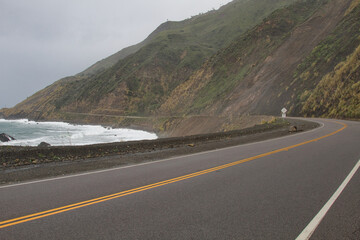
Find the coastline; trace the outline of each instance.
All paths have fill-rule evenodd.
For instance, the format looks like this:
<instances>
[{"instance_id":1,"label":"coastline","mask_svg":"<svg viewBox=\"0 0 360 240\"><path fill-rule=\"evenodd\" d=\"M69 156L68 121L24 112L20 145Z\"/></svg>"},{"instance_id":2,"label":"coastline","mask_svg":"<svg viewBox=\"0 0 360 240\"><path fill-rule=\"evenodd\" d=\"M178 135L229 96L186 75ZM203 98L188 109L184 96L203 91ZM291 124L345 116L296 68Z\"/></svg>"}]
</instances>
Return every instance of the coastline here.
<instances>
[{"instance_id":1,"label":"coastline","mask_svg":"<svg viewBox=\"0 0 360 240\"><path fill-rule=\"evenodd\" d=\"M156 139L159 137L154 133L126 128L112 128L98 125L71 124L66 122L44 121L39 122L26 119L16 119L12 120L0 118L0 131L15 138L11 141L0 142L0 146L39 146L40 143L50 144L52 146L81 146L125 141L148 140Z\"/></svg>"},{"instance_id":2,"label":"coastline","mask_svg":"<svg viewBox=\"0 0 360 240\"><path fill-rule=\"evenodd\" d=\"M41 114L37 111L28 114L24 113L20 114L15 114L11 112L11 109L0 109L0 116L5 119L11 120L20 119L28 119L32 121L40 122L51 121L82 125L100 125L104 127L119 128L124 128L149 132L154 133L160 138L169 137L177 137L226 131L248 128L260 123L272 121L275 117L267 115L249 115L249 114L225 116L201 115L194 115L178 116L174 115L166 116L161 115L155 116L133 116L119 115L107 112L95 113L63 112L53 112L50 114L45 115Z\"/></svg>"},{"instance_id":3,"label":"coastline","mask_svg":"<svg viewBox=\"0 0 360 240\"><path fill-rule=\"evenodd\" d=\"M268 123L240 130L207 134L202 134L182 137L162 138L150 140L114 143L90 145L86 146L73 146L44 148L34 147L0 147L0 154L1 158L0 167L0 184L17 182L88 171L114 167L151 161L182 155L205 151L220 148L265 140L288 135L293 133L289 132L289 125L296 125L299 131L306 131L318 127L316 123L301 120L287 119L286 121L280 120L273 123Z\"/></svg>"}]
</instances>

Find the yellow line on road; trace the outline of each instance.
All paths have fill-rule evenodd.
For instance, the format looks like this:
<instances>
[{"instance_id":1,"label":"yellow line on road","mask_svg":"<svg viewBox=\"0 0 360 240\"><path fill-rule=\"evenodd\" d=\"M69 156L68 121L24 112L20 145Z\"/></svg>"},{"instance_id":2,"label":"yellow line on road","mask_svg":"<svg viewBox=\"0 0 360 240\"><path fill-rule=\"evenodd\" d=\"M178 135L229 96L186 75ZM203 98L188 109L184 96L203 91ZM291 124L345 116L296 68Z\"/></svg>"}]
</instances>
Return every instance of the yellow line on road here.
<instances>
[{"instance_id":1,"label":"yellow line on road","mask_svg":"<svg viewBox=\"0 0 360 240\"><path fill-rule=\"evenodd\" d=\"M76 209L95 204L107 201L147 190L152 189L172 183L181 181L223 169L227 168L267 156L284 151L287 151L294 148L313 142L326 138L335 134L345 129L347 126L346 124L339 122L335 122L344 126L343 127L331 133L318 138L307 141L294 145L276 150L255 156L219 166L197 172L174 178L152 184L132 189L101 197L77 203L32 214L8 220L0 222L0 229L45 217Z\"/></svg>"}]
</instances>

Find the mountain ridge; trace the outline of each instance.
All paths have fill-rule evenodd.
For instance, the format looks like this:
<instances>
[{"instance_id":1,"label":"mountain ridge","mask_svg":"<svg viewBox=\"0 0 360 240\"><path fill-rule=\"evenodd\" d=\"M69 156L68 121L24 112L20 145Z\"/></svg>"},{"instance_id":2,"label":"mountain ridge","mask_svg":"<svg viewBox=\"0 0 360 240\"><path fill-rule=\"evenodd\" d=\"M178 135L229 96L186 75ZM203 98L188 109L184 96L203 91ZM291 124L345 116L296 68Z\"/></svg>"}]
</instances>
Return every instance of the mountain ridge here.
<instances>
[{"instance_id":1,"label":"mountain ridge","mask_svg":"<svg viewBox=\"0 0 360 240\"><path fill-rule=\"evenodd\" d=\"M239 31L253 26L274 9L286 5L295 0L277 0L270 3L266 0L249 1L245 0L236 0L222 7L218 10L209 12L180 22L168 22L160 26L151 37L151 41L134 54L130 54L124 59L117 62L113 66L90 77L84 74L66 78L58 81L53 85L40 91L13 108L16 116L32 117L32 112L41 111L41 116L35 115L39 118L59 117L58 111L69 112L109 113L105 109L115 110L118 114L133 115L148 115L155 110L167 95L180 83L186 80L196 68L200 67L204 60L213 54L239 33Z\"/></svg>"},{"instance_id":2,"label":"mountain ridge","mask_svg":"<svg viewBox=\"0 0 360 240\"><path fill-rule=\"evenodd\" d=\"M259 5L244 10L240 7L254 2L239 0L230 3L220 9L179 22L167 22L158 27L144 45L117 62L109 67L102 67L101 61L78 75L60 80L35 94L13 108L0 111L6 117L26 117L40 119L71 119L67 113L76 113L102 115L164 117L163 123L169 123L165 117L201 115L227 117L240 116L246 114L266 114L277 115L282 107L287 107L291 115L349 118L359 118L359 95L357 50L360 43L360 0L318 0L278 1L274 10L269 13L259 11L258 7L265 9L268 3L263 0L256 0ZM327 98L333 103L340 99L341 107L348 102L351 107L344 111L339 108L322 107L319 95L327 95L323 87L327 84L331 85L340 92L346 92L346 98L337 95L337 99ZM257 21L249 20L248 29L243 29L236 24L237 19L242 22L240 12L247 11L257 14ZM349 81L339 78L347 74ZM213 25L226 16L225 20L217 25ZM230 18L223 13L234 13ZM336 75L336 81L329 81ZM120 121L116 124L130 124ZM81 120L78 114L76 119Z\"/></svg>"}]
</instances>

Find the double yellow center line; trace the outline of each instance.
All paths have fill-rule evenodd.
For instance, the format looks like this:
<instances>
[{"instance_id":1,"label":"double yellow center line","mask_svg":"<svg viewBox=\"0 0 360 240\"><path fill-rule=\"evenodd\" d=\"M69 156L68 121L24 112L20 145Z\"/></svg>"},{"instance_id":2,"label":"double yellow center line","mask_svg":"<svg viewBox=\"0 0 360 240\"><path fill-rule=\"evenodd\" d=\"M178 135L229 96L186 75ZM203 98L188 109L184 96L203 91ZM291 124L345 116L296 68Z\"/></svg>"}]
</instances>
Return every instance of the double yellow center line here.
<instances>
[{"instance_id":1,"label":"double yellow center line","mask_svg":"<svg viewBox=\"0 0 360 240\"><path fill-rule=\"evenodd\" d=\"M116 193L109 195L80 202L69 205L40 212L4 221L0 222L0 229L30 221L61 213L95 204L107 201L140 192L177 182L192 178L209 173L237 165L277 153L295 148L333 135L345 129L348 125L338 122L336 122L344 126L338 130L324 136L304 142L294 145L276 150L255 156L230 163L211 168L186 175L170 179L152 184Z\"/></svg>"}]
</instances>

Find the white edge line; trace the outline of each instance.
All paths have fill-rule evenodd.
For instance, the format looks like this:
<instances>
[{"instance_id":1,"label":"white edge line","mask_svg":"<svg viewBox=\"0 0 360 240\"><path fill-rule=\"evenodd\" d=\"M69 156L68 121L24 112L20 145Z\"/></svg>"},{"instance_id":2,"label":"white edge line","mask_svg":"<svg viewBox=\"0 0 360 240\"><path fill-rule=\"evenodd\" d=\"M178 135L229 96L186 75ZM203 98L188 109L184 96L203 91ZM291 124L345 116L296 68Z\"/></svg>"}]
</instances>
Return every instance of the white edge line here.
<instances>
[{"instance_id":1,"label":"white edge line","mask_svg":"<svg viewBox=\"0 0 360 240\"><path fill-rule=\"evenodd\" d=\"M66 176L50 178L46 179L39 180L20 183L12 184L1 186L0 185L0 189L13 187L32 184L58 180L69 178L82 176L112 171L146 165L169 161L181 158L183 158L200 155L210 153L241 147L246 146L254 145L256 144L268 142L297 136L310 133L318 130L323 128L324 127L324 123L311 119L311 121L320 124L320 127L307 131L288 136L286 136L275 138L270 139L258 142L249 143L245 144L222 148L218 149L195 153L191 154L178 156L165 159L136 164L126 166L122 166L118 167L95 171L91 171L83 173L75 174L71 174Z\"/></svg>"},{"instance_id":2,"label":"white edge line","mask_svg":"<svg viewBox=\"0 0 360 240\"><path fill-rule=\"evenodd\" d=\"M337 199L350 181L355 174L358 169L359 169L360 165L360 158L357 163L349 174L336 191L331 197L328 201L318 213L312 220L305 228L295 240L306 240L310 239L310 238L314 232L333 204Z\"/></svg>"}]
</instances>

